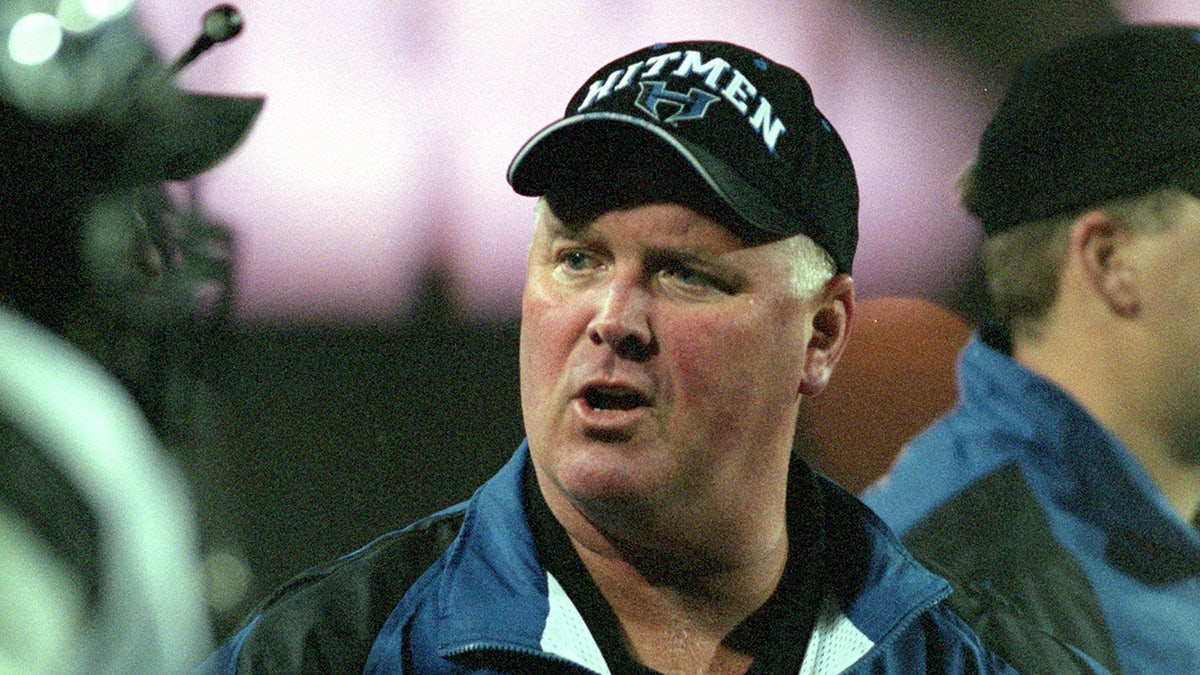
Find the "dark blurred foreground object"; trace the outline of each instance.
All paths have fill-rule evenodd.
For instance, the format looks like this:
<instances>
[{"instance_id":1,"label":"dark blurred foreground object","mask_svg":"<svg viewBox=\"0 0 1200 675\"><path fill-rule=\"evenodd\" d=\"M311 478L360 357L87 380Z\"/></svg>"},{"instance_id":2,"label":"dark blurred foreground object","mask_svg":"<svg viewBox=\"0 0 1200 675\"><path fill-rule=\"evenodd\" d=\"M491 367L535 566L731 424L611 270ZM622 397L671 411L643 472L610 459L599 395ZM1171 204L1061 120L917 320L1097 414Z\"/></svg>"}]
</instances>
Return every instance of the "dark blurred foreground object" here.
<instances>
[{"instance_id":1,"label":"dark blurred foreground object","mask_svg":"<svg viewBox=\"0 0 1200 675\"><path fill-rule=\"evenodd\" d=\"M106 15L89 15L81 0L5 0L0 10L0 244L0 551L0 673L181 673L194 666L211 645L193 511L184 479L162 446L185 437L176 424L178 382L188 380L196 337L222 323L229 286L228 235L200 215L193 202L180 206L166 183L190 178L220 162L240 144L263 105L263 99L184 92L171 81L176 68L161 61L137 25L131 3L109 3Z\"/></svg>"},{"instance_id":2,"label":"dark blurred foreground object","mask_svg":"<svg viewBox=\"0 0 1200 675\"><path fill-rule=\"evenodd\" d=\"M182 478L163 458L152 430L121 384L77 348L14 312L0 306L0 536L0 673L176 673L196 664L209 638L191 509Z\"/></svg>"},{"instance_id":3,"label":"dark blurred foreground object","mask_svg":"<svg viewBox=\"0 0 1200 675\"><path fill-rule=\"evenodd\" d=\"M14 19L14 8L35 3L17 1L0 10L0 30L4 30L11 48L0 56L0 157L0 207L0 289L3 301L58 332L78 298L96 286L106 292L119 283L138 285L161 270L143 256L130 260L93 260L109 252L125 255L143 254L148 245L162 248L171 238L138 201L165 182L187 179L209 169L239 145L264 103L261 97L221 96L183 91L171 79L173 68L159 59L129 13L111 19L82 34L63 33L61 46L49 60L28 66L13 60L20 25L37 13ZM142 218L148 222L119 222L98 233L95 221L106 216L111 220ZM160 251L159 267L170 265L172 251Z\"/></svg>"}]
</instances>

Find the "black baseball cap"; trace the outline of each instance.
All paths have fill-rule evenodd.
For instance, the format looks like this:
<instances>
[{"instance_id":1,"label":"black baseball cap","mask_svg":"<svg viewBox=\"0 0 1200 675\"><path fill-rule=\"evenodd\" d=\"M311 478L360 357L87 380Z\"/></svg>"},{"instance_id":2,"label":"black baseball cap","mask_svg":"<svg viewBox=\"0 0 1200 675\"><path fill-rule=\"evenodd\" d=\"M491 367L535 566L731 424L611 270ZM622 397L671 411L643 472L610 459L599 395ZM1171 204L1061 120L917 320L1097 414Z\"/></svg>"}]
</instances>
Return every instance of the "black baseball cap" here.
<instances>
[{"instance_id":1,"label":"black baseball cap","mask_svg":"<svg viewBox=\"0 0 1200 675\"><path fill-rule=\"evenodd\" d=\"M550 195L576 187L581 176L593 175L596 166L614 164L664 185L679 168L694 175L679 178L681 182L701 178L703 185L748 226L766 237L808 236L828 252L840 272L850 273L857 240L858 191L851 159L837 132L815 105L810 86L800 74L749 49L725 42L694 41L655 44L616 60L597 71L569 101L564 118L542 129L519 150L509 167L508 180L517 193L528 196Z\"/></svg>"},{"instance_id":2,"label":"black baseball cap","mask_svg":"<svg viewBox=\"0 0 1200 675\"><path fill-rule=\"evenodd\" d=\"M1200 197L1200 28L1181 25L1129 25L1116 30L1077 38L1024 64L983 135L971 181L967 208L978 218L988 236L1020 224L1081 211L1112 199L1138 196L1165 187L1177 187Z\"/></svg>"}]
</instances>

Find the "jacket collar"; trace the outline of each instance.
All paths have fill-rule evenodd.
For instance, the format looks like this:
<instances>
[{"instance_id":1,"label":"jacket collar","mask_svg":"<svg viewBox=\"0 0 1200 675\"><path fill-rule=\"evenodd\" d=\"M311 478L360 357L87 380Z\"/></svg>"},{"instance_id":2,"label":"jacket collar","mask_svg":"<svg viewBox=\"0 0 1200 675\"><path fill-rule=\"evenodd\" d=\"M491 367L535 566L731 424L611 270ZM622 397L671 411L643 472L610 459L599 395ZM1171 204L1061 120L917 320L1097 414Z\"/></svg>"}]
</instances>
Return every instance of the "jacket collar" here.
<instances>
[{"instance_id":1,"label":"jacket collar","mask_svg":"<svg viewBox=\"0 0 1200 675\"><path fill-rule=\"evenodd\" d=\"M950 587L946 581L920 565L902 545L888 526L856 497L823 476L817 476L825 495L828 524L829 559L835 567L835 573L830 575L833 599L841 609L844 618L874 644L883 643L909 625L911 621L949 595Z\"/></svg>"},{"instance_id":2,"label":"jacket collar","mask_svg":"<svg viewBox=\"0 0 1200 675\"><path fill-rule=\"evenodd\" d=\"M524 441L512 458L469 500L460 534L447 553L446 570L438 595L438 641L440 654L448 658L472 652L498 652L565 659L601 673L609 672L580 615L557 582L538 563L533 537L525 512L522 483L529 456L528 444Z\"/></svg>"},{"instance_id":3,"label":"jacket collar","mask_svg":"<svg viewBox=\"0 0 1200 675\"><path fill-rule=\"evenodd\" d=\"M475 493L467 506L460 535L447 552L445 572L438 594L438 645L443 657L486 651L541 655L570 661L604 674L608 669L581 616L556 581L541 568L523 502L522 477L529 460L528 444L524 442L507 464ZM831 596L809 644L809 657L816 653L829 654L828 644L840 646L847 664L860 658L872 648L887 641L948 594L950 585L918 564L877 516L850 494L821 475L816 478L826 503L828 558L838 572L831 578Z\"/></svg>"},{"instance_id":4,"label":"jacket collar","mask_svg":"<svg viewBox=\"0 0 1200 675\"><path fill-rule=\"evenodd\" d=\"M1030 480L1039 481L1038 491L1049 495L1064 508L1110 532L1122 532L1141 541L1149 540L1191 561L1190 567L1200 566L1200 535L1172 509L1165 496L1130 451L1098 422L1063 389L1011 358L1000 328L986 323L965 347L960 360L960 383L963 393L963 405L974 419L995 419L1026 442L1004 444L1004 449L1021 447Z\"/></svg>"}]
</instances>

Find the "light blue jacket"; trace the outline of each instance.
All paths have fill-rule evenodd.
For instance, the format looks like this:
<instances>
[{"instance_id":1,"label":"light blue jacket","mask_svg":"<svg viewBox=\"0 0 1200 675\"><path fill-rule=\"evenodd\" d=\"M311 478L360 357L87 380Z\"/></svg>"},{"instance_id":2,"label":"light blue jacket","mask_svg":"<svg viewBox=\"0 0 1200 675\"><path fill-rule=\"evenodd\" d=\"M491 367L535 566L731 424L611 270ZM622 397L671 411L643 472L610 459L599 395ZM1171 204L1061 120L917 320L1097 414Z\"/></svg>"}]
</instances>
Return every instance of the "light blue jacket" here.
<instances>
[{"instance_id":1,"label":"light blue jacket","mask_svg":"<svg viewBox=\"0 0 1200 675\"><path fill-rule=\"evenodd\" d=\"M1062 389L1008 357L1002 332L986 324L964 349L960 359L960 406L908 444L888 476L863 494L863 499L893 527L917 558L964 582L990 589L1050 633L1090 655L1114 673L1200 673L1200 532L1176 513L1135 457ZM989 643L1003 654L1007 648L987 636Z\"/></svg>"}]
</instances>

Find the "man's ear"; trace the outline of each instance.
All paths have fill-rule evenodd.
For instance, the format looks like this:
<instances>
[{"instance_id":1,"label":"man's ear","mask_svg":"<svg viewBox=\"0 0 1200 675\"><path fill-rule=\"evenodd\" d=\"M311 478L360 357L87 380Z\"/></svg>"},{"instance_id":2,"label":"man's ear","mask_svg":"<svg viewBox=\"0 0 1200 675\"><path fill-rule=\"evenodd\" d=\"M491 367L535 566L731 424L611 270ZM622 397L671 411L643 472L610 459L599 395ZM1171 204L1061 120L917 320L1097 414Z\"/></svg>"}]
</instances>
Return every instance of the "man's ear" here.
<instances>
[{"instance_id":1,"label":"man's ear","mask_svg":"<svg viewBox=\"0 0 1200 675\"><path fill-rule=\"evenodd\" d=\"M1103 210L1091 210L1079 216L1072 226L1068 251L1068 256L1077 267L1084 282L1092 294L1103 302L1111 312L1122 318L1133 318L1140 309L1140 293L1134 268L1135 261L1131 248L1134 235Z\"/></svg>"},{"instance_id":2,"label":"man's ear","mask_svg":"<svg viewBox=\"0 0 1200 675\"><path fill-rule=\"evenodd\" d=\"M851 329L855 302L853 279L849 275L839 274L826 283L818 299L820 303L812 319L813 331L806 348L806 360L798 392L806 397L820 393L828 383L834 368L845 349Z\"/></svg>"}]
</instances>

